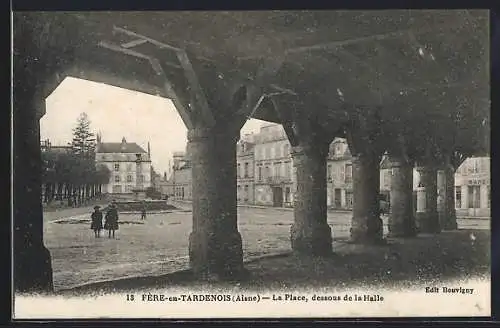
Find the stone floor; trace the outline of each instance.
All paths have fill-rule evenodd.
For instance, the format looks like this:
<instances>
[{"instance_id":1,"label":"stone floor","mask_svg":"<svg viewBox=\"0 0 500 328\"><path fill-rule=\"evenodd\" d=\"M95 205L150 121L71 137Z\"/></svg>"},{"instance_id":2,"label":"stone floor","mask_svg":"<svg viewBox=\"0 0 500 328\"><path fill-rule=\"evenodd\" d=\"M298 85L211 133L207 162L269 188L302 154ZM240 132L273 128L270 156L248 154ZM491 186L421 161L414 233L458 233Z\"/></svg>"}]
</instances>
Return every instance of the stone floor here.
<instances>
[{"instance_id":1,"label":"stone floor","mask_svg":"<svg viewBox=\"0 0 500 328\"><path fill-rule=\"evenodd\" d=\"M490 235L489 231L467 230L452 231L435 235L424 235L410 239L391 239L386 246L369 246L335 242L333 255L329 257L315 257L299 256L289 253L264 257L250 261L245 265L250 275L244 281L229 283L207 283L194 280L189 270L182 271L167 275L152 277L130 278L108 282L93 284L62 292L63 294L84 293L130 292L172 287L206 290L207 288L222 289L237 287L242 290L250 290L255 291L279 289L283 291L316 288L372 287L376 286L409 288L421 285L431 285L449 280L464 279L475 277L488 277L490 270Z\"/></svg>"},{"instance_id":2,"label":"stone floor","mask_svg":"<svg viewBox=\"0 0 500 328\"><path fill-rule=\"evenodd\" d=\"M359 272L373 272L363 266L369 265L378 270L379 278L404 277L416 270L422 270L424 277L427 266L440 268L436 274L454 272L463 267L466 273L478 262L489 265L489 220L459 222L460 227L468 231L444 233L437 238L426 236L405 240L392 240L389 246L381 247L368 247L343 243L348 236L350 213L330 213L328 218L336 241L334 245L335 254L331 258L323 259L300 258L286 254L290 253L289 230L294 217L292 212L269 209L239 208L239 229L242 235L245 261L265 258L246 264L252 275L250 286L257 287L272 284L287 284L286 274L290 271L289 283L295 286L302 279L309 283L312 277L320 275L319 281L346 281L340 277L327 278L329 273L345 272L340 276L350 275L353 281L362 277L355 278ZM94 238L87 213L82 214L78 211L61 220L61 214L52 219L50 213L46 213L45 242L52 254L55 288L60 290L104 281L122 279L153 276L164 276L158 281L173 279L179 283L190 280L188 272L178 273L166 279L165 274L188 268L188 236L191 229L191 212L181 212L149 215L145 222L140 221L139 215L121 215L122 224L117 232L116 239ZM427 265L426 253L437 260ZM473 264L469 256L478 256ZM461 247L447 247L449 242ZM470 238L471 233L476 236L473 242ZM412 258L413 263L407 261L408 256ZM276 254L282 255L277 257L267 257Z\"/></svg>"}]
</instances>

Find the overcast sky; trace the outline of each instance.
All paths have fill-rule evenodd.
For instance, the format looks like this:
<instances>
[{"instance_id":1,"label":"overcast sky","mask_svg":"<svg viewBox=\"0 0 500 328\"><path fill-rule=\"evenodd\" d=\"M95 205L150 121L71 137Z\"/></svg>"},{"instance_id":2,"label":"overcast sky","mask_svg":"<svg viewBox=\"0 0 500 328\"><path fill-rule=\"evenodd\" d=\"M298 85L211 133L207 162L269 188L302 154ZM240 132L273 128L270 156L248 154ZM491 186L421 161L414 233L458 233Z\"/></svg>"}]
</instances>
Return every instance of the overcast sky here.
<instances>
[{"instance_id":1,"label":"overcast sky","mask_svg":"<svg viewBox=\"0 0 500 328\"><path fill-rule=\"evenodd\" d=\"M46 114L41 120L41 140L50 139L53 145L64 145L71 141L73 128L80 113L86 112L91 122L91 129L95 132L101 132L103 142L120 142L123 136L127 141L139 143L146 151L148 140L151 146L152 163L158 173L168 172L169 161L174 151L185 151L187 140L187 130L171 101L167 99L85 80L67 77L46 100ZM241 133L257 132L264 121L251 119L243 126Z\"/></svg>"}]
</instances>

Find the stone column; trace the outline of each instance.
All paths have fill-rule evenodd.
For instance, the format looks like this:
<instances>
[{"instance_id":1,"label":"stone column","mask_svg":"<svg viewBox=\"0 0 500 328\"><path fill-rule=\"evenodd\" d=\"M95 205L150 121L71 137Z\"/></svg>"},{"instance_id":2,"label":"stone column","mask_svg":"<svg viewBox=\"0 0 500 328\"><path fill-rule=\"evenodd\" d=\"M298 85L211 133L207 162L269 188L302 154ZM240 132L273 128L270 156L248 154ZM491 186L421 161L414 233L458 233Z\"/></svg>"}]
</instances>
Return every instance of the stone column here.
<instances>
[{"instance_id":1,"label":"stone column","mask_svg":"<svg viewBox=\"0 0 500 328\"><path fill-rule=\"evenodd\" d=\"M196 276L204 279L208 278L223 279L235 278L243 272L242 240L237 225L236 155L236 143L239 132L231 127L221 127L217 125L212 129L196 128L189 130L188 135L189 148L192 165L193 230L189 238L189 246L190 264Z\"/></svg>"},{"instance_id":2,"label":"stone column","mask_svg":"<svg viewBox=\"0 0 500 328\"><path fill-rule=\"evenodd\" d=\"M444 215L443 219L441 223L443 230L457 230L457 222L455 204L455 171L451 165L444 168L444 172L445 180L444 205Z\"/></svg>"},{"instance_id":3,"label":"stone column","mask_svg":"<svg viewBox=\"0 0 500 328\"><path fill-rule=\"evenodd\" d=\"M436 168L430 165L422 166L417 168L420 174L421 185L425 188L425 212L417 212L416 220L417 220L419 232L426 233L438 233L441 231L441 227L437 211L437 172Z\"/></svg>"},{"instance_id":4,"label":"stone column","mask_svg":"<svg viewBox=\"0 0 500 328\"><path fill-rule=\"evenodd\" d=\"M469 200L468 185L465 183L461 185L461 190L462 204L461 209L463 209L465 210L469 208L469 203L468 205Z\"/></svg>"},{"instance_id":5,"label":"stone column","mask_svg":"<svg viewBox=\"0 0 500 328\"><path fill-rule=\"evenodd\" d=\"M327 204L326 159L328 151L328 145L317 144L311 143L303 144L292 148L293 163L296 170L296 193L294 207L294 222L291 228L291 239L292 249L297 252L313 255L325 255L332 252L332 240L331 229L327 222Z\"/></svg>"},{"instance_id":6,"label":"stone column","mask_svg":"<svg viewBox=\"0 0 500 328\"><path fill-rule=\"evenodd\" d=\"M380 157L370 151L353 156L352 162L353 194L353 212L351 234L351 241L359 243L376 243L383 241L383 223L380 217L379 201L380 183Z\"/></svg>"},{"instance_id":7,"label":"stone column","mask_svg":"<svg viewBox=\"0 0 500 328\"><path fill-rule=\"evenodd\" d=\"M416 235L415 218L413 211L413 169L411 165L402 158L395 156L391 156L390 160L392 165L392 173L390 196L390 200L391 212L389 218L389 233L391 237L408 237Z\"/></svg>"},{"instance_id":8,"label":"stone column","mask_svg":"<svg viewBox=\"0 0 500 328\"><path fill-rule=\"evenodd\" d=\"M50 253L43 243L43 212L41 198L41 182L42 164L40 142L39 120L45 111L44 102L38 104L33 101L33 95L29 92L21 92L21 87L14 87L14 127L13 131L14 143L14 183L13 187L14 191L13 199L14 213L13 225L14 235L14 270L13 274L15 290L19 292L47 292L53 290L53 279ZM19 81L28 82L23 80L20 76L15 76Z\"/></svg>"},{"instance_id":9,"label":"stone column","mask_svg":"<svg viewBox=\"0 0 500 328\"><path fill-rule=\"evenodd\" d=\"M437 177L437 210L439 221L441 225L444 223L446 214L445 202L446 182L445 169L441 168L436 171Z\"/></svg>"}]
</instances>

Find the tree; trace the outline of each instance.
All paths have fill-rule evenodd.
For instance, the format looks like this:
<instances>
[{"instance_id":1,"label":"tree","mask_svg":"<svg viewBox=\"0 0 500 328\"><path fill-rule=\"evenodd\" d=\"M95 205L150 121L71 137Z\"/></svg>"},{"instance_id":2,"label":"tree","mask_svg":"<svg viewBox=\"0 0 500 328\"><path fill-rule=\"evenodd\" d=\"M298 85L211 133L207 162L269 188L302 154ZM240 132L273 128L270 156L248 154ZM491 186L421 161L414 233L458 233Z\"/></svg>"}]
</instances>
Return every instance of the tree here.
<instances>
[{"instance_id":1,"label":"tree","mask_svg":"<svg viewBox=\"0 0 500 328\"><path fill-rule=\"evenodd\" d=\"M87 114L83 111L78 118L76 126L73 130L73 138L71 144L72 149L74 154L81 155L93 158L95 150L95 139L94 134L90 129L90 121Z\"/></svg>"}]
</instances>

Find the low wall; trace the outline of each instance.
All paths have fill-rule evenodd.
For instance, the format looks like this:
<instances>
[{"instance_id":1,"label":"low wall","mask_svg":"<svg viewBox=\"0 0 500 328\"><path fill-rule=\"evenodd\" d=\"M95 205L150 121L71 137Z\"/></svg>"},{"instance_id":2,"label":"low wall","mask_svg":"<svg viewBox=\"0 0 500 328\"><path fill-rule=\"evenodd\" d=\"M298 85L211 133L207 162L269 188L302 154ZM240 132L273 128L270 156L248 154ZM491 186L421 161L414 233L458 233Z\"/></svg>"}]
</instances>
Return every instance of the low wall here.
<instances>
[{"instance_id":1,"label":"low wall","mask_svg":"<svg viewBox=\"0 0 500 328\"><path fill-rule=\"evenodd\" d=\"M129 201L124 200L120 201L117 200L115 203L119 212L140 212L145 204L146 208L146 212L147 211L173 210L178 208L170 204L165 200L157 200L135 201L131 200Z\"/></svg>"}]
</instances>

